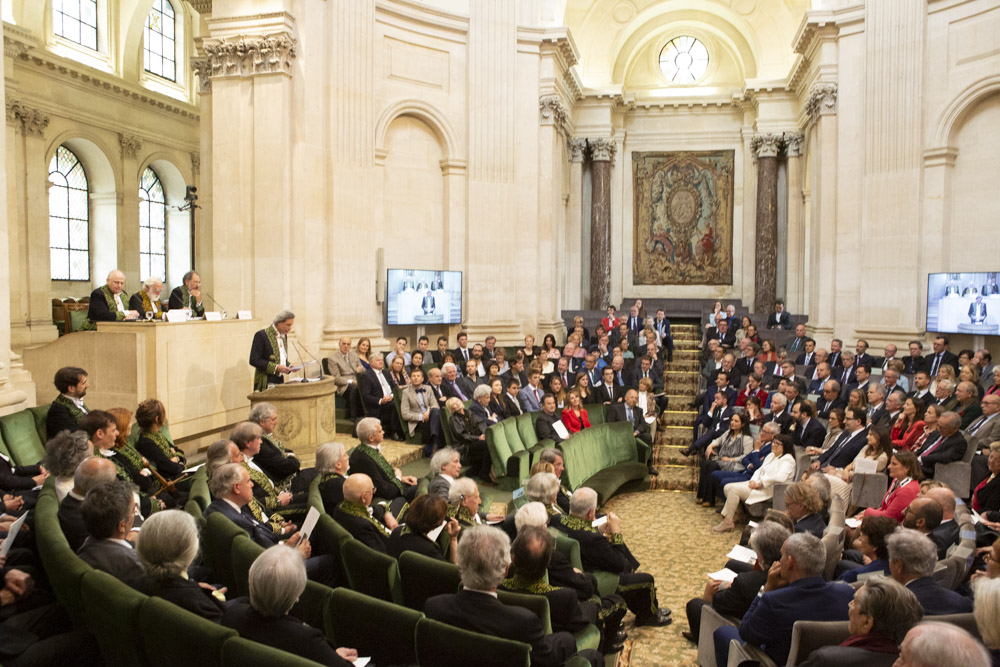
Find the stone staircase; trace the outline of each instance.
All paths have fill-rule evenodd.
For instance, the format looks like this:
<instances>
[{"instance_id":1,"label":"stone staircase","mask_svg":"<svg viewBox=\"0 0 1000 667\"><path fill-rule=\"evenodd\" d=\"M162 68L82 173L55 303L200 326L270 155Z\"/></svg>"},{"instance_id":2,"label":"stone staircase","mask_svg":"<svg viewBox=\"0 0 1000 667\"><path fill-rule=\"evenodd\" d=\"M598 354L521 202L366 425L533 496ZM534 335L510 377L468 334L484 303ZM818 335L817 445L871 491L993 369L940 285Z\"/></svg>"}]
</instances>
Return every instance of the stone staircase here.
<instances>
[{"instance_id":1,"label":"stone staircase","mask_svg":"<svg viewBox=\"0 0 1000 667\"><path fill-rule=\"evenodd\" d=\"M669 402L668 408L660 417L653 449L653 462L660 475L652 480L651 489L660 489L694 491L697 483L698 470L696 457L683 456L680 451L690 445L693 438L692 426L697 412L689 408L697 393L699 370L699 350L697 346L702 335L697 323L685 324L679 323L671 326L675 347L673 361L666 364L664 386Z\"/></svg>"}]
</instances>

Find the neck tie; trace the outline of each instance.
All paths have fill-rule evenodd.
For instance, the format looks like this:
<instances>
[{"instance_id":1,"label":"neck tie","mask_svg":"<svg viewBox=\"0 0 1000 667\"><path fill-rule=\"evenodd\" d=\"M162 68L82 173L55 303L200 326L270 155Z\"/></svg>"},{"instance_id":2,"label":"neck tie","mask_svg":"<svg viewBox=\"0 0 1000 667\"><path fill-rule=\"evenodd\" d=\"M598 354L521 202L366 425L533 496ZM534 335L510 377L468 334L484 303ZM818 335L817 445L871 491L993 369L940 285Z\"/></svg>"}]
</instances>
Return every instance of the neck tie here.
<instances>
[{"instance_id":1,"label":"neck tie","mask_svg":"<svg viewBox=\"0 0 1000 667\"><path fill-rule=\"evenodd\" d=\"M626 407L626 412L629 422L633 422L633 412L631 408L630 407Z\"/></svg>"},{"instance_id":2,"label":"neck tie","mask_svg":"<svg viewBox=\"0 0 1000 667\"><path fill-rule=\"evenodd\" d=\"M940 363L941 357L941 353L935 356L931 371L931 376L934 377L936 376Z\"/></svg>"},{"instance_id":3,"label":"neck tie","mask_svg":"<svg viewBox=\"0 0 1000 667\"><path fill-rule=\"evenodd\" d=\"M463 401L467 400L466 396L463 394L457 382L453 382L453 387L458 395Z\"/></svg>"},{"instance_id":4,"label":"neck tie","mask_svg":"<svg viewBox=\"0 0 1000 667\"><path fill-rule=\"evenodd\" d=\"M536 388L534 391L535 396L537 401L540 403L540 398L541 398L539 390Z\"/></svg>"},{"instance_id":5,"label":"neck tie","mask_svg":"<svg viewBox=\"0 0 1000 667\"><path fill-rule=\"evenodd\" d=\"M969 429L967 434L971 435L975 434L982 426L988 418L987 416L981 416Z\"/></svg>"}]
</instances>

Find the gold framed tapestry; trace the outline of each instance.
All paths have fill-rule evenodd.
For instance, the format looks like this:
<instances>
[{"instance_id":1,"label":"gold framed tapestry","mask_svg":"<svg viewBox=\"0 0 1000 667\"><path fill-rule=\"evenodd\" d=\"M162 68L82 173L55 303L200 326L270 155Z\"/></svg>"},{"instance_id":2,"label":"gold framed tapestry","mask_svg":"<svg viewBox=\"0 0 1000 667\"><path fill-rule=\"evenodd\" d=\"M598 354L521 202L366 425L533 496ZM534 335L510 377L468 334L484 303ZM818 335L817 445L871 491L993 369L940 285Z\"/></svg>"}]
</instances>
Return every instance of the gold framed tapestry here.
<instances>
[{"instance_id":1,"label":"gold framed tapestry","mask_svg":"<svg viewBox=\"0 0 1000 667\"><path fill-rule=\"evenodd\" d=\"M633 227L633 283L637 285L701 285L732 284L733 264L733 173L735 151L632 152L634 206Z\"/></svg>"}]
</instances>

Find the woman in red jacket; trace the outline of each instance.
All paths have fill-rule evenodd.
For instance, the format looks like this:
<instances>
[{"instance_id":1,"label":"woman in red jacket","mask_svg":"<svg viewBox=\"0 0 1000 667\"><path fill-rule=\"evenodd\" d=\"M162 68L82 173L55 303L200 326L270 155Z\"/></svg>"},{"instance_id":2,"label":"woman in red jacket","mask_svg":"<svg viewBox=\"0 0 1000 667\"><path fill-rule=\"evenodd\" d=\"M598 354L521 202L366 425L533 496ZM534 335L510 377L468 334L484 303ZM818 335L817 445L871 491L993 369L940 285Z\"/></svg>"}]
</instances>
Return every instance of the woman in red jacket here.
<instances>
[{"instance_id":1,"label":"woman in red jacket","mask_svg":"<svg viewBox=\"0 0 1000 667\"><path fill-rule=\"evenodd\" d=\"M581 397L578 391L574 389L567 393L567 406L561 411L561 419L567 430L571 433L577 433L582 429L591 427L588 415L587 410L582 407Z\"/></svg>"},{"instance_id":2,"label":"woman in red jacket","mask_svg":"<svg viewBox=\"0 0 1000 667\"><path fill-rule=\"evenodd\" d=\"M913 450L916 442L923 435L926 425L924 419L925 408L920 398L912 397L906 400L902 411L892 428L891 435L892 446L898 449Z\"/></svg>"},{"instance_id":3,"label":"woman in red jacket","mask_svg":"<svg viewBox=\"0 0 1000 667\"><path fill-rule=\"evenodd\" d=\"M866 516L887 516L901 523L906 509L912 501L919 493L920 480L923 476L917 457L912 451L900 450L893 455L888 466L889 477L892 481L879 509L869 508L858 514L856 518L862 518Z\"/></svg>"}]
</instances>

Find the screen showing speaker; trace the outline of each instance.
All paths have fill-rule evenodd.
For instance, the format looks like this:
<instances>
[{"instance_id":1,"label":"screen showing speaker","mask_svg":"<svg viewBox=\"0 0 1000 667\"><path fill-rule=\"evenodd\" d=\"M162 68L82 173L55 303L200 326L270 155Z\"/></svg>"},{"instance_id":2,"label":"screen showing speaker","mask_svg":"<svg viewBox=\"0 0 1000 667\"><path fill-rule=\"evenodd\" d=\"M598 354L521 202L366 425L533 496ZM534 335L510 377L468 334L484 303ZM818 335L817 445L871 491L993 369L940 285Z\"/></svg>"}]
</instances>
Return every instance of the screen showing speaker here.
<instances>
[{"instance_id":1,"label":"screen showing speaker","mask_svg":"<svg viewBox=\"0 0 1000 667\"><path fill-rule=\"evenodd\" d=\"M388 269L386 287L386 323L392 325L460 324L462 320L462 272L452 271L403 269Z\"/></svg>"},{"instance_id":2,"label":"screen showing speaker","mask_svg":"<svg viewBox=\"0 0 1000 667\"><path fill-rule=\"evenodd\" d=\"M926 328L928 332L945 333L958 333L978 335L1000 335L1000 272L932 273L928 277Z\"/></svg>"}]
</instances>

